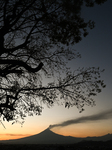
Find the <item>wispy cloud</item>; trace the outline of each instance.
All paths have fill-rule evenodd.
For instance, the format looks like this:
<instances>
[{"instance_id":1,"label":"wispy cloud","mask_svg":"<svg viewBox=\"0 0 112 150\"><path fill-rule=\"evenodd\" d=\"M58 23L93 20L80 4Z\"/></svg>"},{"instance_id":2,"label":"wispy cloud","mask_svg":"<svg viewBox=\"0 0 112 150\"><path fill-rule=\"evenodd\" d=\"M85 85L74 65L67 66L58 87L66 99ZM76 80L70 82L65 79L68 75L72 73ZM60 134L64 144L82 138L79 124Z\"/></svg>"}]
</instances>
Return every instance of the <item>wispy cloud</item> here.
<instances>
[{"instance_id":1,"label":"wispy cloud","mask_svg":"<svg viewBox=\"0 0 112 150\"><path fill-rule=\"evenodd\" d=\"M29 134L15 134L8 133L4 134L0 134L0 136L18 136L23 137L32 136Z\"/></svg>"},{"instance_id":2,"label":"wispy cloud","mask_svg":"<svg viewBox=\"0 0 112 150\"><path fill-rule=\"evenodd\" d=\"M81 123L90 122L104 120L112 118L112 109L110 110L109 110L102 112L99 113L94 115L86 116L74 119L68 120L58 124L51 125L50 124L49 129L56 127L63 127L74 124Z\"/></svg>"}]
</instances>

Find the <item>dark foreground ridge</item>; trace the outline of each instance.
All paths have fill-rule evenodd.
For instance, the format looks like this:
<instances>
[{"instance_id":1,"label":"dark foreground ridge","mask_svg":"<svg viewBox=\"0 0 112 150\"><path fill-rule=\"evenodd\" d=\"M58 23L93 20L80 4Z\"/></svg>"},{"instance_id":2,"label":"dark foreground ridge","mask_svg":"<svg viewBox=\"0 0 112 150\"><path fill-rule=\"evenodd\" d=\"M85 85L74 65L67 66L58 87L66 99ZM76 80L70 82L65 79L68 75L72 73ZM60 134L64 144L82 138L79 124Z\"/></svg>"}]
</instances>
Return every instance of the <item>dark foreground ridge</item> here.
<instances>
[{"instance_id":1,"label":"dark foreground ridge","mask_svg":"<svg viewBox=\"0 0 112 150\"><path fill-rule=\"evenodd\" d=\"M112 141L105 141L107 142L99 141L84 141L74 144L0 144L0 150L10 150L8 149L15 150L112 150Z\"/></svg>"},{"instance_id":2,"label":"dark foreground ridge","mask_svg":"<svg viewBox=\"0 0 112 150\"><path fill-rule=\"evenodd\" d=\"M4 140L0 141L1 144L26 144L24 145L29 144L73 144L78 143L82 141L103 141L101 142L112 140L112 134L108 134L100 137L95 137L79 138L69 136L65 136L57 134L53 132L48 128L47 129L38 134L31 136L27 137L14 140Z\"/></svg>"}]
</instances>

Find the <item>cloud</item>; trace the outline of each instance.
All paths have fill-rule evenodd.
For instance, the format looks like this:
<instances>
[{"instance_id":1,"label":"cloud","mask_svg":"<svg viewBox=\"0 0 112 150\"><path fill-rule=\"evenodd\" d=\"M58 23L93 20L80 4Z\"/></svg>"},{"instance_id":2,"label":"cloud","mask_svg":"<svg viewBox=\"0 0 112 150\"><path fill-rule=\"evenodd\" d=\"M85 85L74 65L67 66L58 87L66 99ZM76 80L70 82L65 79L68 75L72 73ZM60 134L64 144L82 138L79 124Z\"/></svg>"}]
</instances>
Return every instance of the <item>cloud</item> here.
<instances>
[{"instance_id":1,"label":"cloud","mask_svg":"<svg viewBox=\"0 0 112 150\"><path fill-rule=\"evenodd\" d=\"M26 134L13 134L7 133L5 134L0 134L0 136L18 136L23 137L24 136L25 137L30 136L32 135Z\"/></svg>"},{"instance_id":2,"label":"cloud","mask_svg":"<svg viewBox=\"0 0 112 150\"><path fill-rule=\"evenodd\" d=\"M51 125L50 124L49 129L56 127L63 127L74 124L81 123L90 122L104 120L112 118L112 109L107 111L106 111L98 113L98 114L87 116L82 117L75 119L68 120L58 124Z\"/></svg>"}]
</instances>

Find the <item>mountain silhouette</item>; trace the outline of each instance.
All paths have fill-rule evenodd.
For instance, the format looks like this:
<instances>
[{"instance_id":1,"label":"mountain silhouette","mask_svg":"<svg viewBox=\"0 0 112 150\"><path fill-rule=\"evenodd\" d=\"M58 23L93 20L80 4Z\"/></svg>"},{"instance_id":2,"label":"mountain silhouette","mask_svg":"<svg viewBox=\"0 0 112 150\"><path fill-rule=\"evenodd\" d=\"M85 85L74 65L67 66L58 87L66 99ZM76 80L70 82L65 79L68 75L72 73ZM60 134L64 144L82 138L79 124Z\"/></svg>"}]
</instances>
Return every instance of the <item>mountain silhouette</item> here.
<instances>
[{"instance_id":1,"label":"mountain silhouette","mask_svg":"<svg viewBox=\"0 0 112 150\"><path fill-rule=\"evenodd\" d=\"M86 137L85 140L98 141L107 141L112 140L112 134L108 134L106 135L105 135L97 137Z\"/></svg>"},{"instance_id":2,"label":"mountain silhouette","mask_svg":"<svg viewBox=\"0 0 112 150\"><path fill-rule=\"evenodd\" d=\"M47 129L38 134L27 137L22 138L14 140L4 140L0 141L0 143L11 144L71 144L80 142L84 140L89 141L89 140L98 141L103 141L112 140L112 134L110 134L100 137L95 137L79 138L69 136L65 136L57 134L53 132L48 128Z\"/></svg>"},{"instance_id":3,"label":"mountain silhouette","mask_svg":"<svg viewBox=\"0 0 112 150\"><path fill-rule=\"evenodd\" d=\"M38 134L31 136L18 139L14 140L4 140L0 141L0 143L4 143L17 144L65 144L74 143L80 141L79 139L78 141L78 138L67 136L60 135L53 132L47 128L47 129Z\"/></svg>"}]
</instances>

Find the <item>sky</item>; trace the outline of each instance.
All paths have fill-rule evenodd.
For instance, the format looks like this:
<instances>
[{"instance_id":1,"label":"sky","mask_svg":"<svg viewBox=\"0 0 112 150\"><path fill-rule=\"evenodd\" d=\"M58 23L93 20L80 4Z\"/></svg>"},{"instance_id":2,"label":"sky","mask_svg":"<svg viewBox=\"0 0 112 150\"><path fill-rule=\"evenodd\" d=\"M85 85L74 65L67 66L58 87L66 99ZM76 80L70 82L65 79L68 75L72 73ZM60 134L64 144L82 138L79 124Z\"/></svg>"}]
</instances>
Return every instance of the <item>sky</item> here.
<instances>
[{"instance_id":1,"label":"sky","mask_svg":"<svg viewBox=\"0 0 112 150\"><path fill-rule=\"evenodd\" d=\"M61 135L78 137L97 136L101 136L110 133L112 134L112 65L112 37L112 21L111 17L112 11L111 7L112 5L112 0L108 0L104 4L100 6L96 5L92 8L83 8L82 12L82 16L88 20L90 19L95 21L95 27L93 30L89 30L89 35L80 42L74 46L74 50L75 48L82 56L82 58L73 61L68 65L73 69L80 67L99 67L106 70L101 76L104 81L106 85L106 88L102 90L103 91L94 98L95 102L96 102L96 106L92 107L88 106L85 107L85 111L79 114L79 110L75 107L68 109L63 106L56 105L49 109L47 106L43 105L44 108L42 114L39 116L27 117L24 124L17 123L13 125L9 122L4 121L5 129L1 123L0 126L0 140L7 139L15 139L32 135L37 134L41 132L50 126L52 131L56 133Z\"/></svg>"}]
</instances>

